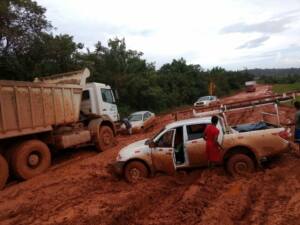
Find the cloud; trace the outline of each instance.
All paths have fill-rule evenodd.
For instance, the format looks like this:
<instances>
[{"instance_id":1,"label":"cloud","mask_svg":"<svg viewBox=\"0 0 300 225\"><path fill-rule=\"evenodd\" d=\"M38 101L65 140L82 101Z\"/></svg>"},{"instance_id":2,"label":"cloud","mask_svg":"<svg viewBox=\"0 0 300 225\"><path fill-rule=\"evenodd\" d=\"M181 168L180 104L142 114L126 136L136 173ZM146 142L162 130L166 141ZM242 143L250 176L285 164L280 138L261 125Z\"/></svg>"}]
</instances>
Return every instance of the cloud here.
<instances>
[{"instance_id":1,"label":"cloud","mask_svg":"<svg viewBox=\"0 0 300 225\"><path fill-rule=\"evenodd\" d=\"M288 25L293 21L294 17L284 17L286 18L277 19L273 19L266 21L258 23L250 24L242 23L238 23L225 27L221 30L221 33L249 33L253 32L266 33L270 33L268 34L275 33L280 33L288 29Z\"/></svg>"},{"instance_id":2,"label":"cloud","mask_svg":"<svg viewBox=\"0 0 300 225\"><path fill-rule=\"evenodd\" d=\"M258 54L249 54L236 58L230 62L228 62L224 65L228 68L234 69L246 67L250 69L253 68L282 68L299 67L300 59L300 45L292 44L285 48L281 48L274 50L269 51Z\"/></svg>"},{"instance_id":3,"label":"cloud","mask_svg":"<svg viewBox=\"0 0 300 225\"><path fill-rule=\"evenodd\" d=\"M263 43L269 39L271 37L269 36L262 36L262 37L251 40L245 43L238 47L236 48L239 49L246 49L244 48L248 49L255 48L260 46L264 44Z\"/></svg>"},{"instance_id":4,"label":"cloud","mask_svg":"<svg viewBox=\"0 0 300 225\"><path fill-rule=\"evenodd\" d=\"M268 20L257 23L253 23L251 24L243 22L239 23L236 23L225 27L219 32L224 34L229 33L248 33L257 32L266 34L279 33L280 33L288 29L290 24L300 17L300 11L299 9L295 9L295 10L288 11L277 15L270 18Z\"/></svg>"}]
</instances>

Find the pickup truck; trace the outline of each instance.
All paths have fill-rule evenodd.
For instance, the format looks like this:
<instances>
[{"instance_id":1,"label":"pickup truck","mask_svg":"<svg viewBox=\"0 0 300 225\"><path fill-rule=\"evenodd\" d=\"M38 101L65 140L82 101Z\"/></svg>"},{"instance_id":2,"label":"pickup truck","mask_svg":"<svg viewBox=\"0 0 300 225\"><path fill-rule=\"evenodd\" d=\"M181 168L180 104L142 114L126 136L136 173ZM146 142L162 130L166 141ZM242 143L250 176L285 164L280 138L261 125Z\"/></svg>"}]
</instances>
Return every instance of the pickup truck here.
<instances>
[{"instance_id":1,"label":"pickup truck","mask_svg":"<svg viewBox=\"0 0 300 225\"><path fill-rule=\"evenodd\" d=\"M129 145L120 151L114 164L115 173L125 176L125 179L130 182L135 182L141 178L153 175L157 172L164 172L168 174L172 174L177 170L181 168L204 167L208 165L206 150L206 143L203 138L203 134L206 126L211 123L211 117L195 118L173 122L166 126L152 138L139 141ZM247 174L255 171L260 162L271 156L279 154L288 150L290 145L288 140L290 133L285 128L264 122L260 122L256 124L245 124L232 127L227 126L222 117L220 117L217 126L220 131L218 141L221 145L223 149L221 152L222 160L220 163L224 165L228 172L235 176Z\"/></svg>"}]
</instances>

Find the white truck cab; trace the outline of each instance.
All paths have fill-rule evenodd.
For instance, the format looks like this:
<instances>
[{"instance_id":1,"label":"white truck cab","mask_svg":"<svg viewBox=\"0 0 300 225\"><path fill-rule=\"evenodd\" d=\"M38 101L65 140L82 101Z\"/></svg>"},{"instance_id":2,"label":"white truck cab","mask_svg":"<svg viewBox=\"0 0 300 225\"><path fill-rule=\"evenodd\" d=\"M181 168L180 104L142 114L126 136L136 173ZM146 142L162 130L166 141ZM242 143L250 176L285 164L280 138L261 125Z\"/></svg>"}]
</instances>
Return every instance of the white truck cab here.
<instances>
[{"instance_id":1,"label":"white truck cab","mask_svg":"<svg viewBox=\"0 0 300 225\"><path fill-rule=\"evenodd\" d=\"M109 117L113 122L117 122L120 119L117 107L115 98L112 90L110 86L102 83L96 83L92 82L94 83L87 83L84 89L83 90L81 106L81 111L86 114L95 114L101 116L105 115Z\"/></svg>"}]
</instances>

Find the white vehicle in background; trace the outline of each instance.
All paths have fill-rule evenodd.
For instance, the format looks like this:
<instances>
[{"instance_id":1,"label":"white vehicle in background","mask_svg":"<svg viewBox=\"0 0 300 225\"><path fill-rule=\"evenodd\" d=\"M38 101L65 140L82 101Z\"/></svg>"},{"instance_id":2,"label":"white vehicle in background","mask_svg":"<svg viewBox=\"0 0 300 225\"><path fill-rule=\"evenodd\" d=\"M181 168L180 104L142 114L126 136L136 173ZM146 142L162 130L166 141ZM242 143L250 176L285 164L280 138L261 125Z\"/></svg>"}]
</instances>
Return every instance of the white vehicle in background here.
<instances>
[{"instance_id":1,"label":"white vehicle in background","mask_svg":"<svg viewBox=\"0 0 300 225\"><path fill-rule=\"evenodd\" d=\"M215 96L202 96L204 97L200 97L194 104L195 107L201 107L208 106L214 103L217 103L219 101L217 97Z\"/></svg>"},{"instance_id":2,"label":"white vehicle in background","mask_svg":"<svg viewBox=\"0 0 300 225\"><path fill-rule=\"evenodd\" d=\"M132 132L135 133L142 132L140 131L146 130L153 126L154 126L155 120L155 114L149 111L138 111L140 112L135 112L129 115L128 120L130 123L132 127ZM125 125L123 124L121 128L125 129Z\"/></svg>"}]
</instances>

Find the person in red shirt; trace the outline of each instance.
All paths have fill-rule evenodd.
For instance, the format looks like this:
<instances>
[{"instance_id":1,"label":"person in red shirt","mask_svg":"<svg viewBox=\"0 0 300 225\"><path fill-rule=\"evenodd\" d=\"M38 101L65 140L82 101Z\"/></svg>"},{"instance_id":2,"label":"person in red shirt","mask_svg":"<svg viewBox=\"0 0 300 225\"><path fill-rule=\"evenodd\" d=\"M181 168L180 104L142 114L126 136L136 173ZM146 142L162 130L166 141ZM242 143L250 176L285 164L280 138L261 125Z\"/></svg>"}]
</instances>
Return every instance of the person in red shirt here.
<instances>
[{"instance_id":1,"label":"person in red shirt","mask_svg":"<svg viewBox=\"0 0 300 225\"><path fill-rule=\"evenodd\" d=\"M209 166L213 166L214 164L218 164L221 160L220 150L220 146L217 140L218 138L219 133L219 129L216 126L218 122L218 118L217 116L213 116L211 120L211 124L206 126L204 133L204 138L206 141L206 150L208 162Z\"/></svg>"}]
</instances>

